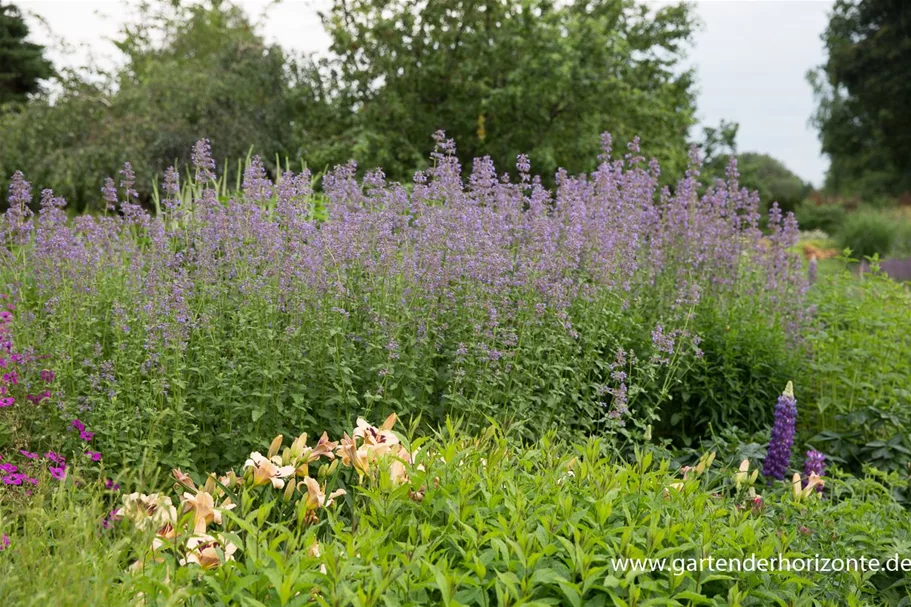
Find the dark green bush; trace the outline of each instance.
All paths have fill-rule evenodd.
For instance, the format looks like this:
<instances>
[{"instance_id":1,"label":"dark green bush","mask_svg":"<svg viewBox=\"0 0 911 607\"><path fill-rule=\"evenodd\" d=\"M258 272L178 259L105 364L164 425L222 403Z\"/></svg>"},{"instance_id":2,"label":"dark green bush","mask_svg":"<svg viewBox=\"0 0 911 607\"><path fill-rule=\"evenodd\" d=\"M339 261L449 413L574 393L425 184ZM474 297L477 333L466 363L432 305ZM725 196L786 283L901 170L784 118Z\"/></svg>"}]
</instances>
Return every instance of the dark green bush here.
<instances>
[{"instance_id":1,"label":"dark green bush","mask_svg":"<svg viewBox=\"0 0 911 607\"><path fill-rule=\"evenodd\" d=\"M886 213L867 209L863 209L847 215L835 236L840 249L850 249L855 258L860 259L877 254L884 256L890 253L898 237L899 225L895 218Z\"/></svg>"},{"instance_id":2,"label":"dark green bush","mask_svg":"<svg viewBox=\"0 0 911 607\"><path fill-rule=\"evenodd\" d=\"M821 230L829 234L833 234L839 229L845 218L846 213L844 207L836 203L820 204L810 200L804 200L795 208L795 215L802 230Z\"/></svg>"}]
</instances>

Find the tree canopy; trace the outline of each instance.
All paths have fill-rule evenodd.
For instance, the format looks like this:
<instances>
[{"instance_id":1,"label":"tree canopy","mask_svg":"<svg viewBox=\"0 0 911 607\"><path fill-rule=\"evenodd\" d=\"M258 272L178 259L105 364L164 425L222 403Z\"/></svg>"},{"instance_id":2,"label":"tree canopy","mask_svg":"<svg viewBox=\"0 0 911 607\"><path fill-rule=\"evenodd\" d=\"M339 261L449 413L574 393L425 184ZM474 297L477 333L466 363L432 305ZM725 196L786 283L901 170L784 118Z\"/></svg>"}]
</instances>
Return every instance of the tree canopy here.
<instances>
[{"instance_id":1,"label":"tree canopy","mask_svg":"<svg viewBox=\"0 0 911 607\"><path fill-rule=\"evenodd\" d=\"M911 190L911 45L911 4L903 0L837 0L832 11L829 25L823 36L828 56L826 63L807 76L817 92L818 108L813 120L819 130L823 150L832 160L825 187L839 193L871 195L900 194Z\"/></svg>"},{"instance_id":2,"label":"tree canopy","mask_svg":"<svg viewBox=\"0 0 911 607\"><path fill-rule=\"evenodd\" d=\"M389 176L403 180L424 164L433 146L432 133L441 129L456 140L462 161L489 154L502 172L513 168L517 154L528 153L535 171L550 176L560 165L572 173L592 168L598 157L601 132L610 131L618 148L638 135L670 174L686 166L688 132L695 119L693 72L680 66L694 24L690 6L682 4L655 9L633 0L432 0L335 0L321 18L331 38L340 88L339 103L355 115L349 133L355 157L384 168Z\"/></svg>"},{"instance_id":3,"label":"tree canopy","mask_svg":"<svg viewBox=\"0 0 911 607\"><path fill-rule=\"evenodd\" d=\"M50 62L44 56L44 47L28 41L29 29L18 7L0 1L0 105L11 102L25 101L28 95L40 91L40 80L50 78L53 74L53 69Z\"/></svg>"}]
</instances>

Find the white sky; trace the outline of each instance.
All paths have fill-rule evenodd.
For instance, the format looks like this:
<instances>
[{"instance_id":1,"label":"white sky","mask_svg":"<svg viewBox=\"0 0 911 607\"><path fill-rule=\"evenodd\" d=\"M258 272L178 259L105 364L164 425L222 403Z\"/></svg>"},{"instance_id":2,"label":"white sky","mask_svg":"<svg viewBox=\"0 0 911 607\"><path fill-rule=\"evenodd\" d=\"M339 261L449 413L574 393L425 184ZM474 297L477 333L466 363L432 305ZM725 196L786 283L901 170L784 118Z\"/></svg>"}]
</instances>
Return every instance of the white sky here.
<instances>
[{"instance_id":1,"label":"white sky","mask_svg":"<svg viewBox=\"0 0 911 607\"><path fill-rule=\"evenodd\" d=\"M821 38L833 0L688 0L696 3L703 26L697 33L688 61L696 68L699 91L697 106L701 123L712 126L724 119L739 122L738 150L767 153L779 159L804 179L820 186L828 163L820 153L817 135L807 122L814 109L812 92L804 77L807 71L825 60ZM129 14L129 3L116 0L13 0L16 5L44 19L53 35L78 48L52 52L51 57L57 65L79 66L90 55L101 61L114 61L119 53L109 41ZM323 52L329 45L315 12L330 0L284 0L270 8L262 22L265 38L297 51ZM255 19L272 3L268 0L238 0ZM33 38L39 43L52 44L48 32L33 20Z\"/></svg>"}]
</instances>

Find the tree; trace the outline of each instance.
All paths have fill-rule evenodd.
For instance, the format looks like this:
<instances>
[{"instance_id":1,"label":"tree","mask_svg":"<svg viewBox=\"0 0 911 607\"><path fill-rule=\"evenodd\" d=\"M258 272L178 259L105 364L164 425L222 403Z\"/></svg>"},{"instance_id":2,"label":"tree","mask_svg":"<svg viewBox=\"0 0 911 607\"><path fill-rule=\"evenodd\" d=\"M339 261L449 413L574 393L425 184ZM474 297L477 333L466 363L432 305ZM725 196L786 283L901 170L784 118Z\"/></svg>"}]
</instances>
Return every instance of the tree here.
<instances>
[{"instance_id":1,"label":"tree","mask_svg":"<svg viewBox=\"0 0 911 607\"><path fill-rule=\"evenodd\" d=\"M828 55L826 63L807 75L815 90L819 106L812 120L819 130L823 150L832 160L825 187L838 193L867 195L898 194L911 190L911 87L911 4L903 0L837 0L831 13L829 26L823 36Z\"/></svg>"},{"instance_id":2,"label":"tree","mask_svg":"<svg viewBox=\"0 0 911 607\"><path fill-rule=\"evenodd\" d=\"M44 47L26 41L30 31L17 6L0 2L0 105L11 102L24 101L28 95L38 92L40 88L40 81L51 77L54 72L50 62L44 56Z\"/></svg>"},{"instance_id":3,"label":"tree","mask_svg":"<svg viewBox=\"0 0 911 607\"><path fill-rule=\"evenodd\" d=\"M21 168L37 189L53 186L77 210L101 207L100 190L104 176L114 175L126 160L131 162L138 175L161 175L170 163L186 164L193 143L200 138L210 138L217 159L228 159L231 167L253 148L268 160L279 154L297 160L307 150L299 143L314 124L323 121L318 104L319 89L309 89L315 78L307 61L295 62L276 45L266 44L239 6L217 0L197 3L161 2L142 5L138 20L125 26L115 43L126 59L121 68L89 77L71 72L61 77L63 91L52 99L46 96L33 100L22 112L0 118L0 181ZM137 184L141 200L148 201L153 183L147 180Z\"/></svg>"},{"instance_id":4,"label":"tree","mask_svg":"<svg viewBox=\"0 0 911 607\"><path fill-rule=\"evenodd\" d=\"M624 144L641 135L646 152L663 160L666 174L684 169L687 159L687 136L694 119L693 73L679 65L694 26L690 8L684 4L654 9L631 0L375 0L336 0L321 17L331 38L340 88L337 102L351 114L347 135L356 157L373 166L382 166L391 178L405 180L426 163L433 146L432 133L441 128L456 141L462 161L489 154L502 172L513 168L518 153L529 153L534 171L549 176L561 165L573 173L592 169L598 158L601 132L612 132L616 150L625 151Z\"/></svg>"}]
</instances>

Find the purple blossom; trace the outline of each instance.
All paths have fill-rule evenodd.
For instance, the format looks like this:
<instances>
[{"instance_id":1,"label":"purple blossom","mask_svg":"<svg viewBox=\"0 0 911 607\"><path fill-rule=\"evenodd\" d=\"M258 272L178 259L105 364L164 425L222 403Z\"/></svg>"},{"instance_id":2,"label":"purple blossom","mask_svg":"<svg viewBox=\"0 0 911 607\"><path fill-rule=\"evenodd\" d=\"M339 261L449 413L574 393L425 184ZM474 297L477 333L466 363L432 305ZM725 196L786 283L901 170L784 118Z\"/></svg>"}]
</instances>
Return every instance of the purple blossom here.
<instances>
[{"instance_id":1,"label":"purple blossom","mask_svg":"<svg viewBox=\"0 0 911 607\"><path fill-rule=\"evenodd\" d=\"M96 462L100 461L102 459L102 455L100 452L92 451L86 451L85 454L88 457L93 461Z\"/></svg>"},{"instance_id":2,"label":"purple blossom","mask_svg":"<svg viewBox=\"0 0 911 607\"><path fill-rule=\"evenodd\" d=\"M25 457L29 459L35 459L39 458L39 454L31 452L24 450L20 450L20 453Z\"/></svg>"},{"instance_id":3,"label":"purple blossom","mask_svg":"<svg viewBox=\"0 0 911 607\"><path fill-rule=\"evenodd\" d=\"M821 477L825 474L825 455L822 453L811 449L806 452L806 457L804 465L804 485L806 485L806 480L812 473ZM817 492L822 492L824 487L820 484L817 488Z\"/></svg>"},{"instance_id":4,"label":"purple blossom","mask_svg":"<svg viewBox=\"0 0 911 607\"><path fill-rule=\"evenodd\" d=\"M46 453L45 452L44 457L50 461L61 465L65 465L66 461L64 457L59 454L55 452L50 451Z\"/></svg>"},{"instance_id":5,"label":"purple blossom","mask_svg":"<svg viewBox=\"0 0 911 607\"><path fill-rule=\"evenodd\" d=\"M40 373L41 380L46 383L52 383L55 378L55 374L52 370L43 369Z\"/></svg>"},{"instance_id":6,"label":"purple blossom","mask_svg":"<svg viewBox=\"0 0 911 607\"><path fill-rule=\"evenodd\" d=\"M15 404L15 398L11 397L4 397L0 398L0 408L7 407L9 407Z\"/></svg>"},{"instance_id":7,"label":"purple blossom","mask_svg":"<svg viewBox=\"0 0 911 607\"><path fill-rule=\"evenodd\" d=\"M85 441L90 441L93 439L95 432L83 431L81 432L80 433L80 438Z\"/></svg>"},{"instance_id":8,"label":"purple blossom","mask_svg":"<svg viewBox=\"0 0 911 607\"><path fill-rule=\"evenodd\" d=\"M18 468L17 466L11 463L2 463L0 466L0 471L8 473L13 473L17 472Z\"/></svg>"},{"instance_id":9,"label":"purple blossom","mask_svg":"<svg viewBox=\"0 0 911 607\"><path fill-rule=\"evenodd\" d=\"M62 465L57 467L49 467L49 471L52 477L57 480L63 480L66 475L66 467Z\"/></svg>"},{"instance_id":10,"label":"purple blossom","mask_svg":"<svg viewBox=\"0 0 911 607\"><path fill-rule=\"evenodd\" d=\"M763 464L763 476L780 480L785 478L791 458L791 451L794 440L797 413L796 400L794 396L792 383L788 382L787 386L777 402L774 414L774 422L767 454Z\"/></svg>"},{"instance_id":11,"label":"purple blossom","mask_svg":"<svg viewBox=\"0 0 911 607\"><path fill-rule=\"evenodd\" d=\"M8 535L4 533L0 539L0 551L7 549L12 544Z\"/></svg>"},{"instance_id":12,"label":"purple blossom","mask_svg":"<svg viewBox=\"0 0 911 607\"><path fill-rule=\"evenodd\" d=\"M74 419L71 423L71 426L77 430L77 431L82 432L86 429L83 423L78 419Z\"/></svg>"}]
</instances>

